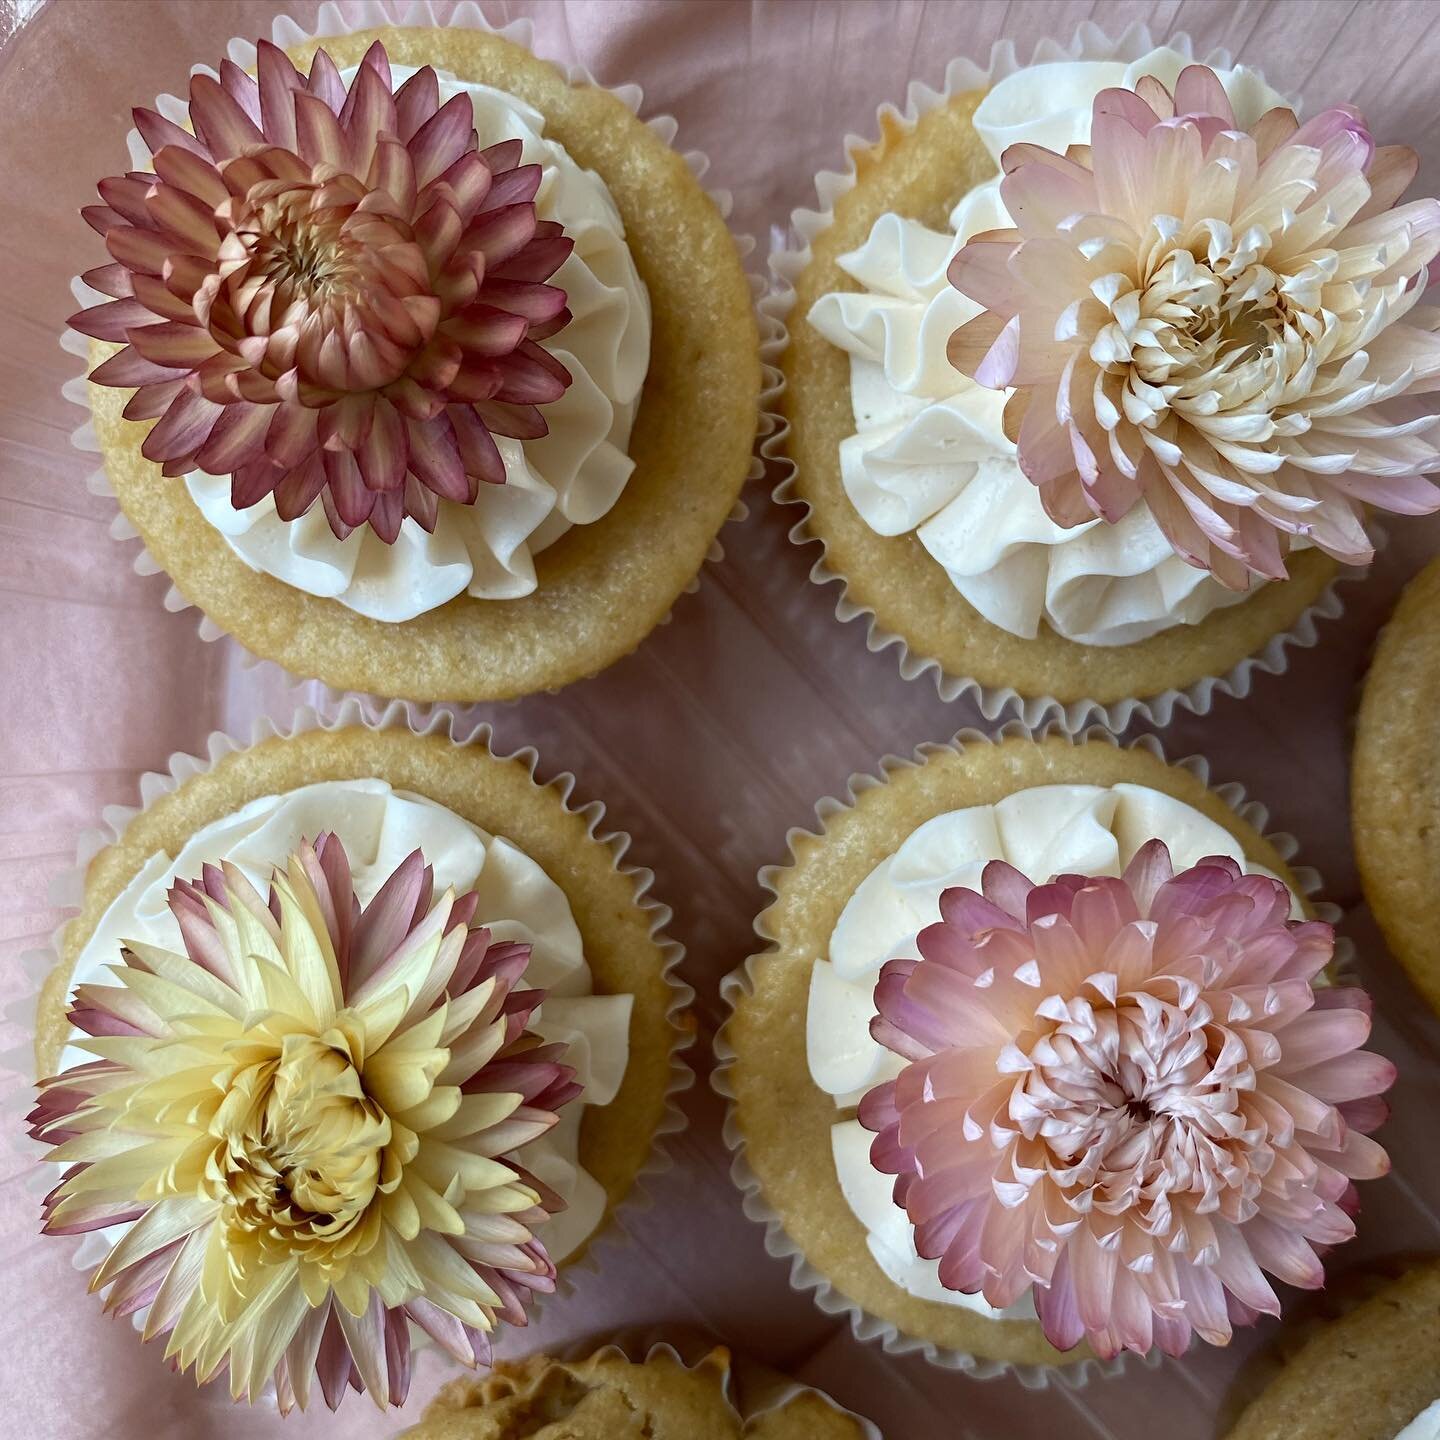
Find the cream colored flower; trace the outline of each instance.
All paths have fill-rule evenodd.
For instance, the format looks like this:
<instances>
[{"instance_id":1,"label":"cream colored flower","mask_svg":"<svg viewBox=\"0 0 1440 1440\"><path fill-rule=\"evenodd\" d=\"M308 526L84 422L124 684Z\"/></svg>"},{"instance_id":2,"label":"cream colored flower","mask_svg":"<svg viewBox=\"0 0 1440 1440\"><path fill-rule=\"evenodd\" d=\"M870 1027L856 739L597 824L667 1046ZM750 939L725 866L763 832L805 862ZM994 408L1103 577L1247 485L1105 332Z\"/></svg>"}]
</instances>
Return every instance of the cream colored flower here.
<instances>
[{"instance_id":1,"label":"cream colored flower","mask_svg":"<svg viewBox=\"0 0 1440 1440\"><path fill-rule=\"evenodd\" d=\"M472 927L477 895L432 897L432 873L416 850L363 911L354 897L346 854L333 835L293 853L266 903L234 866L208 867L199 884L178 883L169 898L187 953L132 943L115 969L118 986L80 985L69 1016L96 1060L43 1082L32 1133L55 1146L51 1159L71 1167L45 1204L45 1231L54 1235L126 1226L91 1282L118 1314L145 1311L144 1338L167 1336L166 1353L203 1383L227 1371L232 1396L256 1398L273 1376L281 1410L308 1403L313 1375L332 1409L351 1385L381 1404L402 1402L409 1384L411 1320L469 1365L486 1359L497 1316L523 1324L529 1291L553 1289L555 1268L531 1230L561 1203L519 1165L515 1153L548 1129L579 1090L558 1052L525 1029L544 992L515 989L530 959L527 944L491 944L488 930Z\"/></svg>"},{"instance_id":2,"label":"cream colored flower","mask_svg":"<svg viewBox=\"0 0 1440 1440\"><path fill-rule=\"evenodd\" d=\"M1440 201L1394 205L1416 172L1415 153L1403 147L1376 148L1358 112L1337 106L1300 125L1290 110L1272 109L1248 132L1238 128L1219 78L1203 66L1183 70L1172 95L1153 77L1096 97L1090 144L1060 154L1022 143L1004 152L1001 194L1016 227L977 235L951 262L951 283L985 309L949 342L952 362L983 385L1011 389L1004 425L1053 522L1063 526L1121 518L1143 499L1178 555L1238 590L1257 576L1282 578L1287 552L1298 536L1345 562L1364 563L1374 554L1363 525L1365 505L1411 515L1440 508L1440 492L1423 475L1440 468L1440 450L1427 436L1437 416L1396 411L1391 401L1440 389L1440 312L1418 305L1440 243Z\"/></svg>"}]
</instances>

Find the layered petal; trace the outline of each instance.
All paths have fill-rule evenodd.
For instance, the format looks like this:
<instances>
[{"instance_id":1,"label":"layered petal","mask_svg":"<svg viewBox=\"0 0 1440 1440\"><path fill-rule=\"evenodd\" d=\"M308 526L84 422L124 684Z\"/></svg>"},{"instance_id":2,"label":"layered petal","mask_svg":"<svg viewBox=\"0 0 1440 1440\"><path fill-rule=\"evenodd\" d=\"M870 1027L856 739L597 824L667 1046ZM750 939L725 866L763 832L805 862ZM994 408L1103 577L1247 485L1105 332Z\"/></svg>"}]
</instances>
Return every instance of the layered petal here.
<instances>
[{"instance_id":1,"label":"layered petal","mask_svg":"<svg viewBox=\"0 0 1440 1440\"><path fill-rule=\"evenodd\" d=\"M281 518L295 520L319 500L337 537L366 524L393 543L406 516L432 529L437 498L473 504L483 483L505 483L492 435L544 434L537 408L563 395L571 376L538 342L556 335L570 319L564 291L547 283L574 245L557 225L536 218L539 166L521 166L518 141L481 149L468 94L439 105L435 72L422 69L395 92L384 46L373 45L348 88L323 50L303 77L279 48L261 40L255 79L226 61L219 80L197 73L190 88L191 132L150 112L136 112L137 125L153 153L154 170L105 180L87 218L103 236L114 263L93 276L111 300L72 317L76 330L126 347L91 374L96 383L141 389L126 415L155 421L143 452L172 476L192 469L233 477L232 502L243 509L274 493Z\"/></svg>"},{"instance_id":2,"label":"layered petal","mask_svg":"<svg viewBox=\"0 0 1440 1440\"><path fill-rule=\"evenodd\" d=\"M1029 143L1006 150L1001 194L1019 228L976 235L948 267L951 283L981 308L950 341L951 362L982 386L1014 390L1005 415L1023 473L1038 487L1047 516L1061 528L1121 519L1143 502L1178 555L1233 590L1286 575L1285 555L1301 541L1348 563L1367 563L1374 551L1362 525L1366 506L1408 515L1440 509L1440 490L1425 476L1440 469L1434 415L1397 414L1398 401L1435 390L1440 347L1433 320L1417 303L1440 244L1440 201L1394 205L1415 170L1413 154L1398 147L1375 149L1361 115L1342 105L1298 125L1288 111L1271 111L1249 131L1238 130L1220 79L1201 65L1180 74L1173 95L1151 76L1132 90L1106 90L1094 102L1089 146L1062 157Z\"/></svg>"},{"instance_id":3,"label":"layered petal","mask_svg":"<svg viewBox=\"0 0 1440 1440\"><path fill-rule=\"evenodd\" d=\"M47 1234L126 1225L91 1281L118 1313L145 1312L145 1338L165 1337L167 1355L204 1382L227 1374L232 1396L256 1398L273 1377L282 1408L306 1404L315 1386L333 1408L349 1387L368 1389L378 1405L402 1403L409 1382L408 1316L448 1344L453 1331L482 1337L503 1317L522 1324L528 1295L553 1284L555 1270L534 1230L562 1203L523 1169L524 1148L549 1130L579 1089L558 1045L543 1045L526 1027L544 992L520 988L530 946L491 939L474 920L478 896L433 895L433 875L418 850L402 863L366 908L355 899L348 860L334 835L323 835L275 871L267 903L229 864L177 885L169 896L186 954L135 943L123 951L115 985L81 986L71 1012L83 1047L101 1057L41 1083L31 1131L67 1170L44 1204ZM460 1356L474 1363L486 1350L477 1341Z\"/></svg>"},{"instance_id":4,"label":"layered petal","mask_svg":"<svg viewBox=\"0 0 1440 1440\"><path fill-rule=\"evenodd\" d=\"M1067 1349L1085 1338L1096 1351L1183 1349L1192 1335L1227 1344L1236 1314L1274 1313L1277 1304L1264 1272L1293 1285L1321 1283L1319 1252L1354 1233L1346 1209L1352 1180L1385 1173L1385 1152L1364 1134L1384 1117L1375 1097L1394 1081L1394 1066L1359 1048L1369 1036L1369 1013L1357 991L1326 989L1320 977L1334 946L1328 925L1290 921L1290 894L1279 881L1246 872L1224 855L1176 873L1162 841L1141 845L1120 879L1064 874L1040 886L999 860L985 867L981 893L951 888L940 899L941 920L918 936L920 958L890 960L877 983L872 1035L907 1062L898 1077L868 1093L858 1109L860 1123L875 1133L870 1164L896 1179L894 1199L908 1214L919 1255L938 1260L940 1283L1004 1309L1029 1290L1051 1343Z\"/></svg>"}]
</instances>

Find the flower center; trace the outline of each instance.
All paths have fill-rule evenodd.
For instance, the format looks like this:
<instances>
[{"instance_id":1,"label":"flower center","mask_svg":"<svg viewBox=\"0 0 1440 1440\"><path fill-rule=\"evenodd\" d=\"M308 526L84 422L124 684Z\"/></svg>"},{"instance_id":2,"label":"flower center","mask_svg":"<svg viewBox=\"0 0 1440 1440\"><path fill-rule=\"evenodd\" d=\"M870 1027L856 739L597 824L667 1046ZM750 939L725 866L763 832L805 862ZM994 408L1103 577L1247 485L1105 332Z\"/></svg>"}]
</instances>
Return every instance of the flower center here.
<instances>
[{"instance_id":1,"label":"flower center","mask_svg":"<svg viewBox=\"0 0 1440 1440\"><path fill-rule=\"evenodd\" d=\"M344 1034L334 1031L321 1036L290 1034L283 1039L279 1052L236 1072L211 1129L220 1138L210 1169L212 1194L222 1202L230 1232L282 1257L300 1247L334 1245L360 1225L381 1187L386 1147L391 1142L392 1124L382 1109L367 1095Z\"/></svg>"},{"instance_id":2,"label":"flower center","mask_svg":"<svg viewBox=\"0 0 1440 1440\"><path fill-rule=\"evenodd\" d=\"M1162 215L1154 220L1149 247L1137 257L1138 276L1118 271L1092 284L1092 293L1110 313L1090 344L1090 355L1103 371L1123 382L1123 393L1113 392L1120 408L1132 422L1155 431L1170 413L1225 440L1264 442L1275 432L1275 409L1289 398L1289 385L1303 379L1316 365L1314 344L1326 329L1319 307L1326 266L1316 264L1287 275L1264 263L1271 238L1257 227L1237 238L1225 225L1211 221L1181 236L1178 221ZM1236 431L1225 418L1253 411L1254 423Z\"/></svg>"},{"instance_id":3,"label":"flower center","mask_svg":"<svg viewBox=\"0 0 1440 1440\"><path fill-rule=\"evenodd\" d=\"M276 297L285 305L297 300L321 301L354 284L360 273L358 248L345 227L361 198L339 180L326 185L310 182L293 185L272 181L253 186L245 201L245 212L235 227L235 243L223 257L221 272L230 280L232 294L238 286L262 284L274 287Z\"/></svg>"},{"instance_id":4,"label":"flower center","mask_svg":"<svg viewBox=\"0 0 1440 1440\"><path fill-rule=\"evenodd\" d=\"M357 178L321 167L257 180L224 208L230 228L219 244L213 284L203 287L206 325L221 348L242 357L270 382L291 373L303 385L331 392L376 390L397 380L433 337L439 307L422 297L430 284L427 263L410 226L396 213L392 197L382 191L371 191Z\"/></svg>"},{"instance_id":5,"label":"flower center","mask_svg":"<svg viewBox=\"0 0 1440 1440\"><path fill-rule=\"evenodd\" d=\"M1244 1048L1215 1023L1209 1007L1195 994L1169 993L1163 980L1159 991L1118 996L1113 1004L1078 998L1070 1001L1067 1018L1033 1039L1026 1054L1030 1066L1011 1098L1010 1115L1027 1142L1025 1164L1046 1170L1080 1208L1118 1214L1134 1209L1161 1230L1168 1224L1172 1198L1184 1192L1202 1197L1233 1219L1250 1210L1259 1184L1256 1157L1240 1138L1251 1130L1243 1104L1256 1082Z\"/></svg>"}]
</instances>

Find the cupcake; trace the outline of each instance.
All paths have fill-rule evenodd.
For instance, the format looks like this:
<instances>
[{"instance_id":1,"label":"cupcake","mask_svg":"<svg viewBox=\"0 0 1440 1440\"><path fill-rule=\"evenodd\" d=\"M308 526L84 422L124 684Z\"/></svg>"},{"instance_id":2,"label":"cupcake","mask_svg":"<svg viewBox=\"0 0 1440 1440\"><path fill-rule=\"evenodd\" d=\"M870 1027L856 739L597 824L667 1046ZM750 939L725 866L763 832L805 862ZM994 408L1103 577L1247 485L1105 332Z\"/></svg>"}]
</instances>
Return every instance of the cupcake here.
<instances>
[{"instance_id":1,"label":"cupcake","mask_svg":"<svg viewBox=\"0 0 1440 1440\"><path fill-rule=\"evenodd\" d=\"M336 687L418 699L494 700L552 688L597 671L637 646L694 578L748 473L761 375L749 287L720 213L677 153L614 94L561 72L501 35L460 25L359 31L291 45L231 43L231 58L192 77L189 100L136 110L131 173L104 180L86 219L103 237L109 261L83 276L85 306L69 323L88 340L93 439L123 514L183 598L256 654Z\"/></svg>"},{"instance_id":2,"label":"cupcake","mask_svg":"<svg viewBox=\"0 0 1440 1440\"><path fill-rule=\"evenodd\" d=\"M405 1433L404 1440L510 1440L554 1434L560 1440L612 1440L631 1435L661 1440L880 1440L875 1427L838 1408L829 1398L749 1366L738 1377L729 1352L718 1347L689 1368L671 1348L657 1345L641 1362L633 1362L618 1348L604 1348L581 1362L564 1362L539 1355L520 1362L500 1362L488 1377L452 1381L429 1407L422 1422Z\"/></svg>"},{"instance_id":3,"label":"cupcake","mask_svg":"<svg viewBox=\"0 0 1440 1440\"><path fill-rule=\"evenodd\" d=\"M1420 1263L1349 1313L1319 1326L1260 1395L1247 1406L1227 1440L1376 1440L1432 1440L1440 1428L1440 1264L1432 1259Z\"/></svg>"},{"instance_id":4,"label":"cupcake","mask_svg":"<svg viewBox=\"0 0 1440 1440\"><path fill-rule=\"evenodd\" d=\"M497 1324L525 1324L533 1296L553 1290L637 1181L662 1130L677 1128L671 954L611 846L524 762L435 734L354 726L279 737L229 755L155 799L87 867L83 900L37 1008L38 1099L30 1123L56 1173L42 1221L47 1234L84 1237L75 1259L111 1314L128 1315L176 1367L252 1402L271 1387L282 1412L322 1399L334 1409L350 1387L397 1406L409 1387L412 1343L424 1335L466 1365L486 1363Z\"/></svg>"},{"instance_id":5,"label":"cupcake","mask_svg":"<svg viewBox=\"0 0 1440 1440\"><path fill-rule=\"evenodd\" d=\"M1435 772L1435 758L1440 737L1440 640L1434 621L1440 602L1440 564L1437 560L1410 582L1382 635L1363 690L1354 750L1352 796L1355 849L1365 895L1388 943L1422 994L1440 1010L1440 943L1437 939L1434 906L1440 875L1440 779Z\"/></svg>"},{"instance_id":6,"label":"cupcake","mask_svg":"<svg viewBox=\"0 0 1440 1440\"><path fill-rule=\"evenodd\" d=\"M1324 1279L1317 1251L1351 1237L1353 1182L1384 1173L1389 1162L1372 1139L1395 1067L1359 1048L1370 1031L1366 996L1326 980L1334 942L1278 848L1194 774L1140 748L1021 735L939 749L856 788L850 806L821 806L822 832L795 837L791 862L763 877L776 898L756 924L771 945L726 985L735 1009L722 1036L723 1088L733 1099L729 1128L749 1213L767 1223L771 1252L792 1257L795 1277L866 1337L986 1376L1011 1367L1033 1383L1081 1361L1230 1340L1232 1324L1279 1311L1270 1278L1313 1289Z\"/></svg>"},{"instance_id":7,"label":"cupcake","mask_svg":"<svg viewBox=\"0 0 1440 1440\"><path fill-rule=\"evenodd\" d=\"M1376 147L1352 107L1329 108L1302 125L1254 70L1192 66L1182 51L1165 47L1129 60L1071 59L1021 68L990 83L972 65L953 66L949 87L904 118L882 111L880 141L853 153L851 175L822 177L823 213L796 212L807 245L775 256L782 306L794 286L781 406L790 428L778 451L794 470L779 494L809 507L801 533L826 547L816 578L843 580L842 616L873 614L874 643L900 642L906 673L937 666L945 696L978 688L989 714L1019 694L1033 720L1043 711L1127 721L1139 702L1163 722L1177 700L1205 710L1216 684L1244 694L1252 661L1279 670L1285 638L1314 643L1312 617L1340 566L1365 566L1374 552L1364 526L1370 508L1408 514L1436 509L1440 494L1419 472L1440 467L1425 421L1393 415L1389 401L1433 386L1440 350L1428 312L1413 310L1440 239L1440 202L1396 203L1417 165L1411 150Z\"/></svg>"}]
</instances>

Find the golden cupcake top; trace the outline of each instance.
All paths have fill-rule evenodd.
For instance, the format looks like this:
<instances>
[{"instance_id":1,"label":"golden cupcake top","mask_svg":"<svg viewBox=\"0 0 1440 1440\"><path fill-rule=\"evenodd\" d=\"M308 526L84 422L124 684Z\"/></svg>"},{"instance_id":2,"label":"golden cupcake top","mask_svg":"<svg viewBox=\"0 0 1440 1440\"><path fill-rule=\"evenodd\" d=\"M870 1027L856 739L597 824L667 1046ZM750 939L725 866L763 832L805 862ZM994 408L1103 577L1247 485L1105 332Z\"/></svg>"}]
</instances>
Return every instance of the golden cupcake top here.
<instances>
[{"instance_id":1,"label":"golden cupcake top","mask_svg":"<svg viewBox=\"0 0 1440 1440\"><path fill-rule=\"evenodd\" d=\"M64 930L61 956L39 1004L39 1094L31 1125L55 1163L42 1224L79 1242L49 1253L90 1276L106 1307L152 1343L147 1354L279 1411L343 1402L400 1405L410 1384L412 1344L432 1343L466 1366L488 1365L492 1330L524 1319L532 1294L547 1291L630 1190L670 1119L673 990L665 974L668 950L630 876L554 786L536 785L528 761L406 729L350 727L279 737L228 755L156 794L88 867L82 911Z\"/></svg>"},{"instance_id":2,"label":"golden cupcake top","mask_svg":"<svg viewBox=\"0 0 1440 1440\"><path fill-rule=\"evenodd\" d=\"M1371 1030L1366 996L1328 973L1334 935L1307 910L1278 854L1196 776L1136 748L1017 737L935 752L826 813L824 832L795 841L792 865L770 872L776 901L756 925L773 947L752 960L724 1037L734 1057L723 1073L757 1195L772 1214L772 1245L803 1257L807 1285L824 1277L854 1313L991 1366L1037 1367L1231 1342L1234 1327L1281 1311L1277 1282L1313 1290L1324 1284L1322 1255L1353 1236L1356 1184L1384 1175L1390 1161L1370 1135L1383 1120L1394 1064L1363 1048Z\"/></svg>"},{"instance_id":3,"label":"golden cupcake top","mask_svg":"<svg viewBox=\"0 0 1440 1440\"><path fill-rule=\"evenodd\" d=\"M1440 633L1434 621L1440 601L1440 561L1435 561L1410 582L1382 634L1364 686L1356 733L1351 791L1356 855L1365 895L1392 951L1432 1006L1440 1009L1440 930L1436 900L1440 869L1440 786L1435 780L1434 760L1440 741Z\"/></svg>"},{"instance_id":4,"label":"golden cupcake top","mask_svg":"<svg viewBox=\"0 0 1440 1440\"><path fill-rule=\"evenodd\" d=\"M749 288L717 207L680 156L615 93L575 82L505 37L461 24L352 32L292 48L236 40L214 74L196 72L187 102L136 111L138 169L105 179L86 218L103 236L109 260L85 273L72 329L91 340L88 400L106 481L155 562L208 618L256 653L340 687L419 698L502 698L556 687L628 653L663 617L701 564L750 467L760 369Z\"/></svg>"},{"instance_id":5,"label":"golden cupcake top","mask_svg":"<svg viewBox=\"0 0 1440 1440\"><path fill-rule=\"evenodd\" d=\"M1304 120L1251 68L1191 64L1185 45L1134 54L1122 45L1111 55L1023 67L974 90L921 101L911 118L884 117L879 144L853 154L853 174L824 186L821 212L803 226L803 246L775 260L795 294L782 404L792 425L784 449L797 468L788 493L811 507L807 526L854 608L875 613L877 628L960 683L1105 708L1221 680L1262 650L1276 656L1342 564L1370 563L1369 513L1424 514L1440 506L1429 428L1393 408L1406 393L1424 409L1440 349L1414 289L1435 248L1440 203L1402 198L1417 169L1413 150L1376 144L1357 109L1337 103ZM1355 272L1333 266L1336 251L1354 256Z\"/></svg>"},{"instance_id":6,"label":"golden cupcake top","mask_svg":"<svg viewBox=\"0 0 1440 1440\"><path fill-rule=\"evenodd\" d=\"M716 1348L690 1369L672 1351L662 1346L638 1363L615 1349L606 1349L575 1363L538 1356L519 1362L501 1362L484 1378L462 1378L444 1387L419 1424L406 1432L403 1440L625 1440L834 1440L865 1440L869 1429L854 1417L838 1410L815 1391L796 1389L756 1405L737 1381L728 1350Z\"/></svg>"},{"instance_id":7,"label":"golden cupcake top","mask_svg":"<svg viewBox=\"0 0 1440 1440\"><path fill-rule=\"evenodd\" d=\"M1410 1440L1429 1440L1440 1420L1440 1258L1422 1260L1340 1317L1321 1323L1284 1357L1278 1374L1245 1409L1226 1440Z\"/></svg>"}]
</instances>

